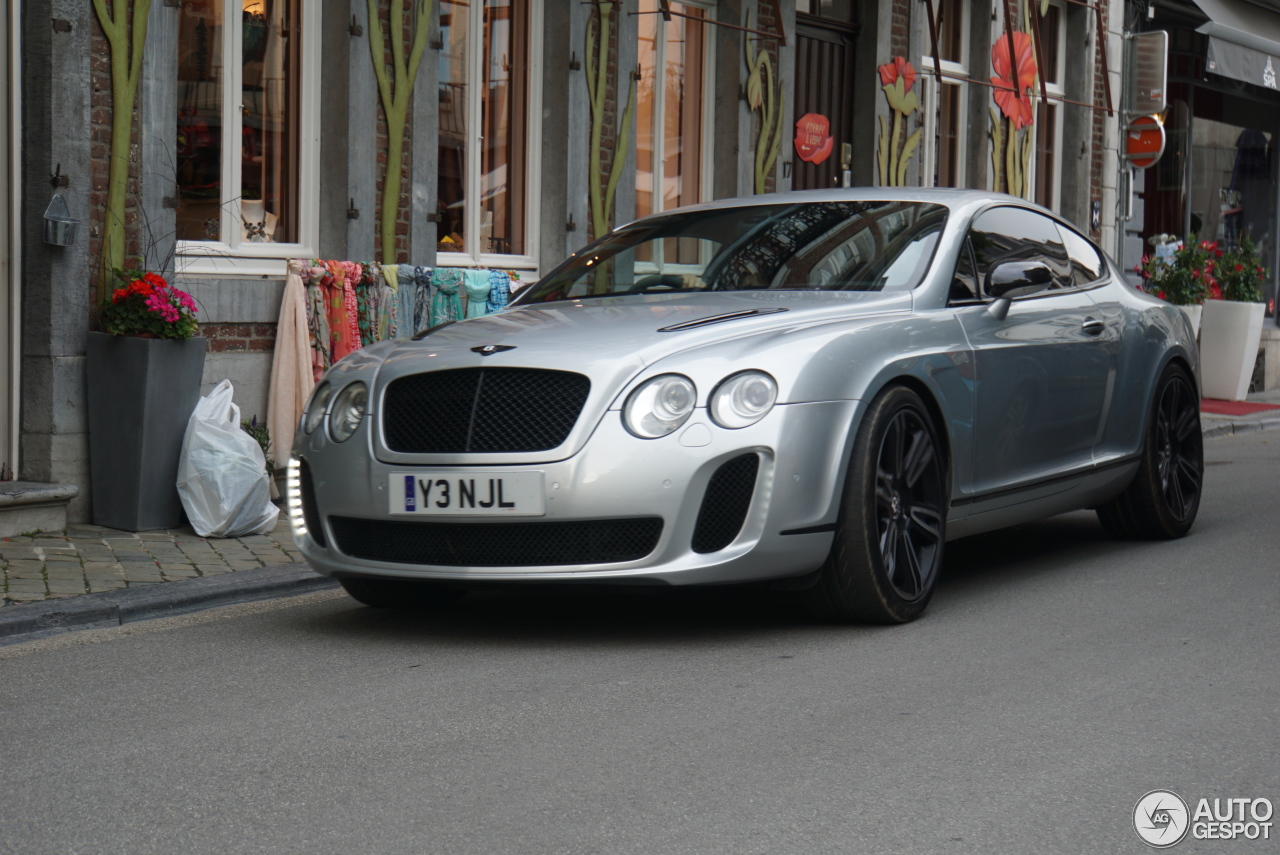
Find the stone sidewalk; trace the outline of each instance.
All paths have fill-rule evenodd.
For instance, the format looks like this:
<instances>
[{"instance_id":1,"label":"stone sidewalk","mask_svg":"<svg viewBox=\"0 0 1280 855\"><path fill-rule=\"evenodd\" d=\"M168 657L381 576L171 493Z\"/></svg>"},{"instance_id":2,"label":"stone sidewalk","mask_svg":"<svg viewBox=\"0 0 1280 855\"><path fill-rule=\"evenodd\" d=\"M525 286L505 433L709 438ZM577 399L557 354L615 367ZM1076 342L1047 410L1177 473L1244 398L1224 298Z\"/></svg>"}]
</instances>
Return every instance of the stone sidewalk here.
<instances>
[{"instance_id":1,"label":"stone sidewalk","mask_svg":"<svg viewBox=\"0 0 1280 855\"><path fill-rule=\"evenodd\" d=\"M64 532L43 533L0 540L0 608L11 603L28 603L125 588L135 588L180 580L302 561L283 513L275 529L267 535L220 539L199 537L189 528L136 533L89 525L73 525Z\"/></svg>"}]
</instances>

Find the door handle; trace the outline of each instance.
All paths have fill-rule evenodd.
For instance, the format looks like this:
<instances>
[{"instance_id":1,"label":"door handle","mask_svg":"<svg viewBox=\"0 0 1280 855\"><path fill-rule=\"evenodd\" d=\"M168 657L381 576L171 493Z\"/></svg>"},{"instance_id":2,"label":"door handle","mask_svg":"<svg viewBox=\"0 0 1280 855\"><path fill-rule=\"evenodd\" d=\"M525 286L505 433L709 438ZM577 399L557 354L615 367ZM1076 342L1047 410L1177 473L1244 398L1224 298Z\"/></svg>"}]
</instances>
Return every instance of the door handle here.
<instances>
[{"instance_id":1,"label":"door handle","mask_svg":"<svg viewBox=\"0 0 1280 855\"><path fill-rule=\"evenodd\" d=\"M1082 330L1087 334L1091 336L1097 336L1102 334L1105 330L1106 325L1104 321L1088 317L1082 325Z\"/></svg>"}]
</instances>

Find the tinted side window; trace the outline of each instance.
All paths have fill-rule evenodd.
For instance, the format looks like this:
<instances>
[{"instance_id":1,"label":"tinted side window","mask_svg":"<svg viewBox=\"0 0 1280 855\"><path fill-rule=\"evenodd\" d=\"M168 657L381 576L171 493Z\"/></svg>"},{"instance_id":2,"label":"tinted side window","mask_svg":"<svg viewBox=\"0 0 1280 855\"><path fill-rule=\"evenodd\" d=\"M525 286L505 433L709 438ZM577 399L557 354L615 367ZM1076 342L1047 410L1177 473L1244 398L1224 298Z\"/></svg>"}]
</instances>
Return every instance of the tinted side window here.
<instances>
[{"instance_id":1,"label":"tinted side window","mask_svg":"<svg viewBox=\"0 0 1280 855\"><path fill-rule=\"evenodd\" d=\"M949 293L949 303L959 303L976 301L980 299L980 288L973 260L971 243L967 238L961 248Z\"/></svg>"},{"instance_id":2,"label":"tinted side window","mask_svg":"<svg viewBox=\"0 0 1280 855\"><path fill-rule=\"evenodd\" d=\"M975 257L977 272L984 295L987 275L996 264L1007 261L1024 261L1037 260L1045 262L1053 271L1055 280L1054 288L1068 288L1073 286L1072 271L1069 257L1056 223L1047 217L1026 209L1010 207L1000 207L985 211L976 218L971 228L970 237Z\"/></svg>"},{"instance_id":3,"label":"tinted side window","mask_svg":"<svg viewBox=\"0 0 1280 855\"><path fill-rule=\"evenodd\" d=\"M1087 285L1101 278L1106 267L1099 250L1089 241L1072 230L1059 224L1059 228L1070 258L1074 279L1074 284L1078 287Z\"/></svg>"}]
</instances>

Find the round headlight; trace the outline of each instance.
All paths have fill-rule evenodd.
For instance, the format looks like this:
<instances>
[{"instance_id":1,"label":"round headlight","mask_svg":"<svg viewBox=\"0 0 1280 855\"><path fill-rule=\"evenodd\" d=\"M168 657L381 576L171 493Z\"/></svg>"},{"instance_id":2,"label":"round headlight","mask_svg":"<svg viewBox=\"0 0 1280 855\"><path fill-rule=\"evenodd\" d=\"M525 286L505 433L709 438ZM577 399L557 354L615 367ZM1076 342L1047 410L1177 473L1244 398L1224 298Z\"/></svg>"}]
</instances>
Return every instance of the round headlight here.
<instances>
[{"instance_id":1,"label":"round headlight","mask_svg":"<svg viewBox=\"0 0 1280 855\"><path fill-rule=\"evenodd\" d=\"M314 392L304 418L303 427L306 434L311 434L318 428L322 420L334 388L329 383L322 383Z\"/></svg>"},{"instance_id":2,"label":"round headlight","mask_svg":"<svg viewBox=\"0 0 1280 855\"><path fill-rule=\"evenodd\" d=\"M747 371L731 376L721 383L712 394L709 403L710 416L716 424L729 429L739 429L752 425L764 417L774 406L777 396L777 384L771 376L759 371Z\"/></svg>"},{"instance_id":3,"label":"round headlight","mask_svg":"<svg viewBox=\"0 0 1280 855\"><path fill-rule=\"evenodd\" d=\"M640 386L629 396L623 410L624 424L630 432L640 438L653 439L668 435L679 428L692 414L696 400L696 389L692 381L680 375L669 374L653 378Z\"/></svg>"},{"instance_id":4,"label":"round headlight","mask_svg":"<svg viewBox=\"0 0 1280 855\"><path fill-rule=\"evenodd\" d=\"M342 442L350 438L356 430L365 414L367 401L367 388L364 382L357 381L345 386L335 399L329 418L329 432L334 441Z\"/></svg>"}]
</instances>

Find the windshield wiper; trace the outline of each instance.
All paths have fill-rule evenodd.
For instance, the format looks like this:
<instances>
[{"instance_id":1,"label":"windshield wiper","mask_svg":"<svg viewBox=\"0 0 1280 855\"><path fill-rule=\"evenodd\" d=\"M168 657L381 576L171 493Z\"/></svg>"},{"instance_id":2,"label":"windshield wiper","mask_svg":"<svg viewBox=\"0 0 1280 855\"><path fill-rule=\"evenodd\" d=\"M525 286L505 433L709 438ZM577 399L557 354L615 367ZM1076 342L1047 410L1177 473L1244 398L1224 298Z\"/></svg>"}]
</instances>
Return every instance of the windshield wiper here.
<instances>
[{"instance_id":1,"label":"windshield wiper","mask_svg":"<svg viewBox=\"0 0 1280 855\"><path fill-rule=\"evenodd\" d=\"M768 308L766 309L753 309L720 314L678 323L658 329L657 332L668 332L685 330L732 320L755 316L771 314L788 311L788 308Z\"/></svg>"}]
</instances>

